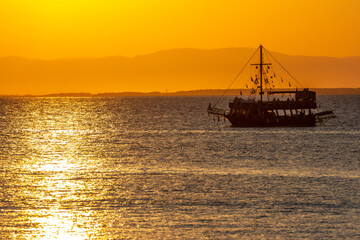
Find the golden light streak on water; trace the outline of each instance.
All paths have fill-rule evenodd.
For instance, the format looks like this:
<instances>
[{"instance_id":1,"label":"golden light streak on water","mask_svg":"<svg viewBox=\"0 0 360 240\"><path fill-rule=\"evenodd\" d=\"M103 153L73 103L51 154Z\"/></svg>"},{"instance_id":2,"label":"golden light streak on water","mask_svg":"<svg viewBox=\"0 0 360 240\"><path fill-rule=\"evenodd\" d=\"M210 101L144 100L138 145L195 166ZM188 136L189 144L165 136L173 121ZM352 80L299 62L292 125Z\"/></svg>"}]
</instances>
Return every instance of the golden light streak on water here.
<instances>
[{"instance_id":1,"label":"golden light streak on water","mask_svg":"<svg viewBox=\"0 0 360 240\"><path fill-rule=\"evenodd\" d=\"M60 240L76 240L89 239L89 236L96 235L96 223L90 223L94 227L90 229L85 227L84 210L79 211L73 203L77 201L81 201L82 195L78 194L92 187L85 182L86 180L76 178L78 170L85 169L87 160L86 154L79 154L84 133L83 116L81 105L73 111L63 112L55 99L50 99L51 104L49 104L47 109L42 109L40 113L33 113L34 118L32 122L26 123L27 135L23 140L23 145L29 149L29 154L23 166L23 170L29 171L31 186L37 186L37 192L31 190L23 192L23 196L27 196L31 199L33 193L37 194L36 199L38 199L31 204L35 205L35 209L27 211L27 215L31 216L30 221L35 227L22 236L26 239Z\"/></svg>"},{"instance_id":2,"label":"golden light streak on water","mask_svg":"<svg viewBox=\"0 0 360 240\"><path fill-rule=\"evenodd\" d=\"M62 210L51 210L44 212L45 217L38 217L31 220L39 226L33 230L36 235L30 234L29 239L48 240L79 240L88 239L88 230L83 228L79 227L80 223L76 222L76 218L74 214L67 210L66 211Z\"/></svg>"}]
</instances>

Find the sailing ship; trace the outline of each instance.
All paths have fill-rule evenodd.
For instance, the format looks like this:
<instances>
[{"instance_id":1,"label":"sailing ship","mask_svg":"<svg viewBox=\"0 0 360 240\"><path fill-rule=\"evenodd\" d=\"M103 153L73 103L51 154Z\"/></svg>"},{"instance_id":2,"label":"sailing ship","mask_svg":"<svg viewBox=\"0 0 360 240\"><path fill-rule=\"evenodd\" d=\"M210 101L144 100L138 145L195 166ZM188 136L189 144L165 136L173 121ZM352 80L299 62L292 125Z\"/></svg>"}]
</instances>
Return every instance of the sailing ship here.
<instances>
[{"instance_id":1,"label":"sailing ship","mask_svg":"<svg viewBox=\"0 0 360 240\"><path fill-rule=\"evenodd\" d=\"M209 103L208 114L214 115L229 120L233 127L274 127L278 126L295 127L309 127L314 126L318 123L329 119L335 117L333 110L319 112L316 100L316 92L311 91L307 88L300 90L297 88L294 90L288 88L277 89L275 86L276 82L285 83L282 77L279 79L271 68L272 63L268 62L264 62L264 53L270 56L297 82L298 82L261 44L248 62L234 80L236 79L250 62L258 51L260 55L260 62L249 65L255 68L254 75L250 77L250 83L246 85L246 89L251 84L250 94L248 99L243 98L242 91L239 97L235 97L229 104L229 110L220 109L215 106L213 107ZM289 81L287 86L291 87L291 82ZM283 97L284 95L289 96L286 100ZM280 99L279 94L283 99Z\"/></svg>"}]
</instances>

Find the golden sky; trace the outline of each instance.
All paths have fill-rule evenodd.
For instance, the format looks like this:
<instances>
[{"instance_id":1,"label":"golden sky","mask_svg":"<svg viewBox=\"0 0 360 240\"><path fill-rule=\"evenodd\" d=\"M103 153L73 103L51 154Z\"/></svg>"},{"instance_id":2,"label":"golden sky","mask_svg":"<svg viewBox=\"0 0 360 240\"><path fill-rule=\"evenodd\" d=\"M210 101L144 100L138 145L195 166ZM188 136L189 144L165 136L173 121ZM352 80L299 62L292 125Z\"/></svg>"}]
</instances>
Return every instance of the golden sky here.
<instances>
[{"instance_id":1,"label":"golden sky","mask_svg":"<svg viewBox=\"0 0 360 240\"><path fill-rule=\"evenodd\" d=\"M68 57L96 57L120 55L132 56L154 52L159 50L185 47L207 49L235 47L256 47L261 43L269 50L295 55L306 55L317 56L321 55L338 57L360 55L360 0L352 0L247 0L162 0L4 0L0 0L0 56L21 56L29 58L54 59Z\"/></svg>"}]
</instances>

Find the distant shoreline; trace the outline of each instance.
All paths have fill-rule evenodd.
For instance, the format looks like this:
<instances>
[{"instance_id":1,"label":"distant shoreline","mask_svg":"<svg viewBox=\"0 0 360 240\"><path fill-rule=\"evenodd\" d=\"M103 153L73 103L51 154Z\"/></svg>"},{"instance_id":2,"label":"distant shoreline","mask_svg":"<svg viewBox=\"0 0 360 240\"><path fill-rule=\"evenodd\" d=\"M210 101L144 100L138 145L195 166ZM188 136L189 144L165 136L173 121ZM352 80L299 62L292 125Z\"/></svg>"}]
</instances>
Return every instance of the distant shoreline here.
<instances>
[{"instance_id":1,"label":"distant shoreline","mask_svg":"<svg viewBox=\"0 0 360 240\"><path fill-rule=\"evenodd\" d=\"M220 96L225 93L225 89L203 89L199 90L180 91L167 93L159 92L129 92L99 93L95 94L89 93L56 93L52 94L30 95L0 95L0 97L131 97L154 96ZM316 91L318 95L360 95L360 88L310 88L310 90ZM240 95L240 91L245 95L247 95L249 90L245 89L228 89L225 95Z\"/></svg>"}]
</instances>

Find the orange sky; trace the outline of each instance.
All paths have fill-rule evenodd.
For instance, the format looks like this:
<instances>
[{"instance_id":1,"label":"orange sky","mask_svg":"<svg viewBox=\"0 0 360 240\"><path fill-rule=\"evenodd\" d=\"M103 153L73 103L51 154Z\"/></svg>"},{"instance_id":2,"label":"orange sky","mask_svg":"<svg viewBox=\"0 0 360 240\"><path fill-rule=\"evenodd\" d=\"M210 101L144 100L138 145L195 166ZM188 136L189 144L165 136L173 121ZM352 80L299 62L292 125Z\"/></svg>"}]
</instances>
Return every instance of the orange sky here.
<instances>
[{"instance_id":1,"label":"orange sky","mask_svg":"<svg viewBox=\"0 0 360 240\"><path fill-rule=\"evenodd\" d=\"M157 55L147 62L146 57L127 60L116 58L96 59L92 62L86 60L82 61L58 60L53 59L85 57L99 58L109 56L133 56L151 53L166 49L185 48L214 49L236 47L244 47L257 48L261 42L269 51L295 55L343 57L348 56L360 56L360 0L225 0L221 1L217 0L0 0L0 88L0 94L43 94L63 92L111 92L134 91L174 91L213 88L226 88L242 66L237 62L231 61L220 67L225 61L221 60L212 67L213 62L196 59L196 53L187 55L180 51L178 57L188 56L179 63L180 69ZM322 59L315 68L321 69L315 73L310 66L294 72L307 87L359 87L360 71L358 58L331 61ZM20 58L1 59L1 57L17 56L33 59L54 60L52 61L25 60ZM301 58L300 65L305 66L308 62Z\"/></svg>"},{"instance_id":2,"label":"orange sky","mask_svg":"<svg viewBox=\"0 0 360 240\"><path fill-rule=\"evenodd\" d=\"M360 55L360 0L259 0L255 1L231 0L170 0L15 0L0 0L0 56L20 56L31 58L51 59L67 57L96 57L120 55L129 56L153 52L157 50L186 47L208 49L230 47L256 47L261 43L271 50L296 55L322 55L338 57Z\"/></svg>"}]
</instances>

